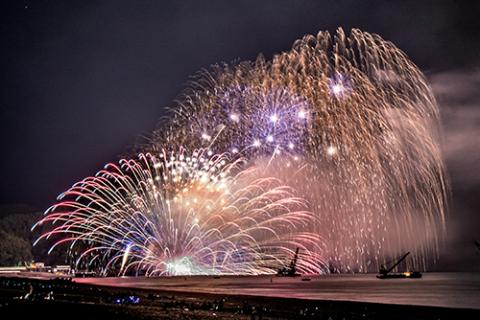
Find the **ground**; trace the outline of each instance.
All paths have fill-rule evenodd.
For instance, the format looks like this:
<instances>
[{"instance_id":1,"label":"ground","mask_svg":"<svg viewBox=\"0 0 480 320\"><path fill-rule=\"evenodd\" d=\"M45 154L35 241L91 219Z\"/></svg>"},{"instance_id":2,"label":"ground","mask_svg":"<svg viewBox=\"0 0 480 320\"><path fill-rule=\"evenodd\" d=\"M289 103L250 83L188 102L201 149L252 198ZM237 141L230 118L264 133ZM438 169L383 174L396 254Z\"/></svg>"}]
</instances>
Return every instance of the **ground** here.
<instances>
[{"instance_id":1,"label":"ground","mask_svg":"<svg viewBox=\"0 0 480 320\"><path fill-rule=\"evenodd\" d=\"M52 280L45 277L36 278L13 277L0 277L0 314L5 317L22 319L33 314L38 318L59 319L194 319L332 319L475 319L480 318L480 309L405 305L319 299L289 298L264 295L265 291L255 289L269 284L271 279L264 277L257 278L256 286L253 278L215 278L211 277L175 278L119 278L97 279L97 282L106 281L117 282L124 287L93 285L94 279L76 279L80 282L68 280ZM307 287L300 291L304 293L316 287L312 294L330 281L330 287L339 281L327 280L315 279L304 281L300 278L283 279L274 277L271 284L281 294L282 288ZM425 284L429 286L431 293L447 289L441 282L436 284L427 280ZM245 295L240 288L231 290L232 283L244 283L244 289L258 290ZM370 283L363 278L359 285L365 291L372 290ZM377 279L373 291L384 286L388 288L391 284ZM206 287L198 284L210 284L211 293L200 292L199 288ZM393 286L408 286L408 282L401 282ZM470 293L478 299L478 292L470 289ZM151 283L150 288L141 288L142 284ZM340 293L346 286L337 288ZM221 289L230 288L230 292ZM220 289L215 293L216 288Z\"/></svg>"}]
</instances>

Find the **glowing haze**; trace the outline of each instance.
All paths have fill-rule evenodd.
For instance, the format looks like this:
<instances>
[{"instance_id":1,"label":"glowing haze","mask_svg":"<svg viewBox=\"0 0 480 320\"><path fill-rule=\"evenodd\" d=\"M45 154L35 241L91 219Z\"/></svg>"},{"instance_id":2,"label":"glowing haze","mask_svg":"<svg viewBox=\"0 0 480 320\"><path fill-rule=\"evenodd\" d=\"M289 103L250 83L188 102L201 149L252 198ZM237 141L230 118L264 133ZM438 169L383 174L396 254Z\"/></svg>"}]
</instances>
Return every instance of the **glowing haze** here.
<instances>
[{"instance_id":1,"label":"glowing haze","mask_svg":"<svg viewBox=\"0 0 480 320\"><path fill-rule=\"evenodd\" d=\"M376 271L381 264L406 250L413 252L411 263L417 268L425 268L435 261L445 228L446 186L443 163L438 144L438 108L430 89L419 69L397 47L377 36L353 29L348 37L340 28L335 35L323 32L297 40L290 51L276 55L270 62L259 56L255 62L213 66L210 70L200 72L173 108L173 113L153 135L150 142L141 147L140 160L121 160L120 167L110 165L96 176L78 183L62 196L69 198L53 206L41 223L60 221L44 237L62 234L61 241L83 248L83 256L100 262L105 273L112 269L125 273L129 269L144 270L146 274L272 273L277 266L285 265L297 245L303 251L299 267L301 272L316 273L327 271ZM201 162L191 163L193 158L211 163L213 169L220 162L218 171L205 177Z\"/></svg>"}]
</instances>

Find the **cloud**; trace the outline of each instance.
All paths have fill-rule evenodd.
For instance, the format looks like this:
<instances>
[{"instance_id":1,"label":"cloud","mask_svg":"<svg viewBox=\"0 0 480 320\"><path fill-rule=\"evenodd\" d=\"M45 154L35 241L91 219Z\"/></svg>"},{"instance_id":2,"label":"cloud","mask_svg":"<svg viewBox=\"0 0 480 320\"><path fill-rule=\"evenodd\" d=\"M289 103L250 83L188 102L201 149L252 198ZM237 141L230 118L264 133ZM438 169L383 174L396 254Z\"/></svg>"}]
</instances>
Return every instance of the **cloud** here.
<instances>
[{"instance_id":1,"label":"cloud","mask_svg":"<svg viewBox=\"0 0 480 320\"><path fill-rule=\"evenodd\" d=\"M430 77L431 84L436 96L440 101L447 102L460 102L465 101L465 99L476 97L478 99L480 96L480 91L478 91L478 87L480 84L480 70L476 69L470 70L455 70L432 74Z\"/></svg>"},{"instance_id":2,"label":"cloud","mask_svg":"<svg viewBox=\"0 0 480 320\"><path fill-rule=\"evenodd\" d=\"M439 268L443 270L478 270L480 265L477 251L473 244L473 240L479 240L478 230L480 226L480 217L478 213L480 208L480 148L480 69L472 69L470 70L453 70L430 75L430 83L439 104L443 129L442 147L447 169L451 182L452 195L450 210L447 220L447 241L442 253Z\"/></svg>"},{"instance_id":3,"label":"cloud","mask_svg":"<svg viewBox=\"0 0 480 320\"><path fill-rule=\"evenodd\" d=\"M430 79L434 93L439 103L444 134L442 144L445 159L449 173L456 185L461 188L468 188L480 185L480 89L480 70L476 70L464 71L456 70L432 75Z\"/></svg>"}]
</instances>

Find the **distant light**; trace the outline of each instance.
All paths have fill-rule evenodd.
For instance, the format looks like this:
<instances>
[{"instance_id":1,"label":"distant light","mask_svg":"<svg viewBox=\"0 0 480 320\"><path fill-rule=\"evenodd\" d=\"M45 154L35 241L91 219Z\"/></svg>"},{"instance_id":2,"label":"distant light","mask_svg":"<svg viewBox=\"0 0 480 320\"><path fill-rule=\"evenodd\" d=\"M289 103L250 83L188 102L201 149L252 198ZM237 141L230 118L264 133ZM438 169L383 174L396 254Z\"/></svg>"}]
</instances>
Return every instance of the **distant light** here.
<instances>
[{"instance_id":1,"label":"distant light","mask_svg":"<svg viewBox=\"0 0 480 320\"><path fill-rule=\"evenodd\" d=\"M200 179L200 183L204 184L208 183L210 177L209 177L208 173L205 173L201 175Z\"/></svg>"},{"instance_id":2,"label":"distant light","mask_svg":"<svg viewBox=\"0 0 480 320\"><path fill-rule=\"evenodd\" d=\"M270 116L270 120L272 123L276 123L278 120L278 116L275 114L274 114Z\"/></svg>"},{"instance_id":3,"label":"distant light","mask_svg":"<svg viewBox=\"0 0 480 320\"><path fill-rule=\"evenodd\" d=\"M239 122L240 119L238 114L233 113L231 114L230 115L230 119L235 122Z\"/></svg>"},{"instance_id":4,"label":"distant light","mask_svg":"<svg viewBox=\"0 0 480 320\"><path fill-rule=\"evenodd\" d=\"M329 88L330 94L336 97L337 98L342 98L346 96L349 92L351 89L348 82L344 77L340 75L336 75L336 76L330 79L329 80Z\"/></svg>"},{"instance_id":5,"label":"distant light","mask_svg":"<svg viewBox=\"0 0 480 320\"><path fill-rule=\"evenodd\" d=\"M288 147L290 149L294 149L294 144L291 142L289 142Z\"/></svg>"},{"instance_id":6,"label":"distant light","mask_svg":"<svg viewBox=\"0 0 480 320\"><path fill-rule=\"evenodd\" d=\"M210 150L208 150L207 154L208 156L212 156L213 152Z\"/></svg>"},{"instance_id":7,"label":"distant light","mask_svg":"<svg viewBox=\"0 0 480 320\"><path fill-rule=\"evenodd\" d=\"M231 152L235 154L239 152L238 148L235 147L231 150L233 151Z\"/></svg>"},{"instance_id":8,"label":"distant light","mask_svg":"<svg viewBox=\"0 0 480 320\"><path fill-rule=\"evenodd\" d=\"M227 188L227 184L223 181L219 184L219 188L221 189L223 189Z\"/></svg>"},{"instance_id":9,"label":"distant light","mask_svg":"<svg viewBox=\"0 0 480 320\"><path fill-rule=\"evenodd\" d=\"M202 139L209 141L211 138L211 136L205 133L202 133L201 138L202 136Z\"/></svg>"},{"instance_id":10,"label":"distant light","mask_svg":"<svg viewBox=\"0 0 480 320\"><path fill-rule=\"evenodd\" d=\"M168 273L172 275L188 275L192 274L191 263L188 258L184 257L177 260L175 260L171 261L166 264L167 270Z\"/></svg>"},{"instance_id":11,"label":"distant light","mask_svg":"<svg viewBox=\"0 0 480 320\"><path fill-rule=\"evenodd\" d=\"M337 83L332 86L332 91L335 96L338 96L343 92L344 88L342 84L338 83Z\"/></svg>"},{"instance_id":12,"label":"distant light","mask_svg":"<svg viewBox=\"0 0 480 320\"><path fill-rule=\"evenodd\" d=\"M306 112L304 110L300 110L298 113L298 117L302 119L305 119L306 117Z\"/></svg>"},{"instance_id":13,"label":"distant light","mask_svg":"<svg viewBox=\"0 0 480 320\"><path fill-rule=\"evenodd\" d=\"M327 154L331 156L335 155L337 152L337 148L334 146L329 146L327 149Z\"/></svg>"},{"instance_id":14,"label":"distant light","mask_svg":"<svg viewBox=\"0 0 480 320\"><path fill-rule=\"evenodd\" d=\"M266 140L269 142L273 142L274 140L274 139L272 135L268 135Z\"/></svg>"},{"instance_id":15,"label":"distant light","mask_svg":"<svg viewBox=\"0 0 480 320\"><path fill-rule=\"evenodd\" d=\"M197 224L199 223L199 219L198 218L194 218L194 223Z\"/></svg>"},{"instance_id":16,"label":"distant light","mask_svg":"<svg viewBox=\"0 0 480 320\"><path fill-rule=\"evenodd\" d=\"M253 146L256 147L260 147L261 145L261 144L260 140L256 139L255 139L253 143Z\"/></svg>"}]
</instances>

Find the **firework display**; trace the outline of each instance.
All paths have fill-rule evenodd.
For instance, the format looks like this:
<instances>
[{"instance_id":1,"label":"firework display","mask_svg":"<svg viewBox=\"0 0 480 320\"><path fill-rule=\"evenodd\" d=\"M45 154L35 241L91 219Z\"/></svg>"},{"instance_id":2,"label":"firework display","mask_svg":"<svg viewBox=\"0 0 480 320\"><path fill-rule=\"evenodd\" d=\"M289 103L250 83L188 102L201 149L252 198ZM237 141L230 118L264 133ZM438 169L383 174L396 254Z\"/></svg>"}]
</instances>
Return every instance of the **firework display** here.
<instances>
[{"instance_id":1,"label":"firework display","mask_svg":"<svg viewBox=\"0 0 480 320\"><path fill-rule=\"evenodd\" d=\"M53 247L66 243L78 254L77 263L99 264L105 275L114 272L154 275L213 274L256 274L271 273L288 263L297 247L301 249L298 270L304 273L377 271L380 265L405 251L412 251L413 258L407 262L415 268L426 268L437 259L445 224L447 186L438 140L438 107L424 76L402 51L378 36L353 29L348 37L341 28L333 36L326 32L306 36L295 42L291 50L274 56L270 62L260 55L256 61L217 65L200 72L172 109L172 113L153 134L149 142L139 147L140 154L137 160L122 159L118 165L109 164L95 176L84 179L60 196L59 202L50 208L39 224L53 226L38 240L57 239Z\"/></svg>"},{"instance_id":2,"label":"firework display","mask_svg":"<svg viewBox=\"0 0 480 320\"><path fill-rule=\"evenodd\" d=\"M77 183L59 197L59 202L47 211L47 216L37 224L52 224L51 230L38 239L61 236L51 249L63 243L68 243L71 248L82 252L76 259L76 265L100 266L103 275L110 274L114 271L121 274L169 275L218 274L255 274L274 273L291 259L296 248L301 248L304 258L299 261L298 270L308 273L320 273L324 267L322 257L316 253L322 251L322 239L316 234L304 231L308 225L315 222L315 215L308 210L304 200L295 196L294 191L275 178L263 177L258 168L241 169L243 160L230 161L227 154L213 154L205 150L198 150L190 154L180 150L176 153L164 151L155 156L148 154L140 154L137 160L121 159L118 165L109 164L95 176L87 178Z\"/></svg>"},{"instance_id":3,"label":"firework display","mask_svg":"<svg viewBox=\"0 0 480 320\"><path fill-rule=\"evenodd\" d=\"M233 65L216 65L211 70L201 72L174 108L172 119L153 135L150 151L169 143L179 144L188 148L209 147L216 151L227 151L241 155L253 163L266 162L270 164L274 176L280 175L312 204L318 219L313 231L325 237L328 245L328 256L333 269L340 271L376 271L381 263L408 250L414 251L412 262L416 268L425 268L438 257L438 249L445 226L446 188L444 169L438 142L438 107L423 74L397 47L377 36L353 29L348 37L340 28L334 36L322 31L316 36L309 35L295 42L291 50L274 56L269 62L261 56L254 62L244 62Z\"/></svg>"}]
</instances>

